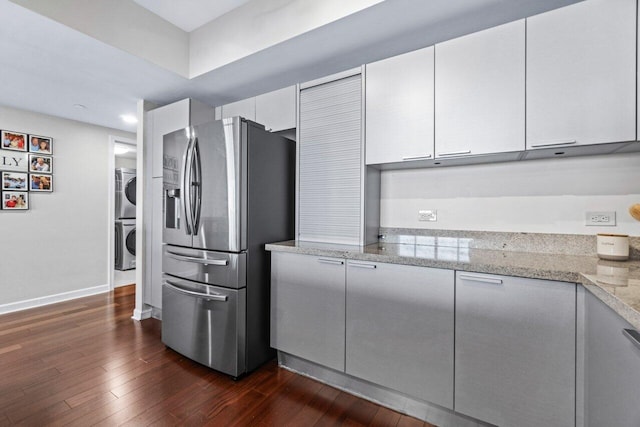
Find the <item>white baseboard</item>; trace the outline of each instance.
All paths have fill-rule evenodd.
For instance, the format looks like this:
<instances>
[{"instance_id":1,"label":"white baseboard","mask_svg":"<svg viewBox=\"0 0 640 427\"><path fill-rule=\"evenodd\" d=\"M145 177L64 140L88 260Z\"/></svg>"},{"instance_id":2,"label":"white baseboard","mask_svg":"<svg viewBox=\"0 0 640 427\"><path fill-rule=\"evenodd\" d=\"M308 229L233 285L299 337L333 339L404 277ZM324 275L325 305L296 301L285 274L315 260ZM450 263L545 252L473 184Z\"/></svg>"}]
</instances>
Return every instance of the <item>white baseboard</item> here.
<instances>
[{"instance_id":1,"label":"white baseboard","mask_svg":"<svg viewBox=\"0 0 640 427\"><path fill-rule=\"evenodd\" d=\"M142 310L136 309L135 308L132 316L132 319L139 321L151 318L152 312L151 308L147 308Z\"/></svg>"},{"instance_id":2,"label":"white baseboard","mask_svg":"<svg viewBox=\"0 0 640 427\"><path fill-rule=\"evenodd\" d=\"M52 295L16 302L0 305L0 314L4 314L23 310L47 305L92 295L109 292L109 284L103 285Z\"/></svg>"}]
</instances>

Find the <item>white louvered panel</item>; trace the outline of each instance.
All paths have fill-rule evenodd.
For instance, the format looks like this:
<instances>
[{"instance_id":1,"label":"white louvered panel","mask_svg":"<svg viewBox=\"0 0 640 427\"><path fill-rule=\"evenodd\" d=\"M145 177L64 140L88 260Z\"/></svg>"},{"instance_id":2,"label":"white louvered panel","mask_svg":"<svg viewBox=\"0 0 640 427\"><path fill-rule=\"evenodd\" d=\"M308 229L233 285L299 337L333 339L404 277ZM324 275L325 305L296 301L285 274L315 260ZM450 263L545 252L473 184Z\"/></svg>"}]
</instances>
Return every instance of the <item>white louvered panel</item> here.
<instances>
[{"instance_id":1,"label":"white louvered panel","mask_svg":"<svg viewBox=\"0 0 640 427\"><path fill-rule=\"evenodd\" d=\"M353 244L361 244L361 169L362 165L361 150L362 110L361 75L351 77L304 89L300 93L299 153L298 240Z\"/></svg>"}]
</instances>

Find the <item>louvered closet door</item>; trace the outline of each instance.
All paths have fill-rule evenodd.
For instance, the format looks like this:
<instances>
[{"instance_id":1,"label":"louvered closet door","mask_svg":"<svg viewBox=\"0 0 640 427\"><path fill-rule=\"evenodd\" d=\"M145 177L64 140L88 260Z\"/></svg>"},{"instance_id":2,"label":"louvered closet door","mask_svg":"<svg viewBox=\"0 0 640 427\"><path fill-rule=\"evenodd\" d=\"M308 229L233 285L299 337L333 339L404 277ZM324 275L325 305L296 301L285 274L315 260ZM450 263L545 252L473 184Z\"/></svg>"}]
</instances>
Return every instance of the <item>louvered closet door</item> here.
<instances>
[{"instance_id":1,"label":"louvered closet door","mask_svg":"<svg viewBox=\"0 0 640 427\"><path fill-rule=\"evenodd\" d=\"M300 90L299 152L298 240L351 244L361 244L361 195L362 141L361 137L362 115L361 74Z\"/></svg>"}]
</instances>

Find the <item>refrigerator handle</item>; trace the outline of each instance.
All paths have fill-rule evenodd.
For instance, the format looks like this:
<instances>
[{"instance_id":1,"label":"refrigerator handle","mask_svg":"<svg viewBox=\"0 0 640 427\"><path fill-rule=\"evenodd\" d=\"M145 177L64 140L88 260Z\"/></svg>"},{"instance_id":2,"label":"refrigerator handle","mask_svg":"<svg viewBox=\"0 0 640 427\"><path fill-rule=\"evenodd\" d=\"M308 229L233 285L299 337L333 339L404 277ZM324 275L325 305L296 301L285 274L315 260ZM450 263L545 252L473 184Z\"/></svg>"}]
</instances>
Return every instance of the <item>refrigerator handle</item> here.
<instances>
[{"instance_id":1,"label":"refrigerator handle","mask_svg":"<svg viewBox=\"0 0 640 427\"><path fill-rule=\"evenodd\" d=\"M192 163L191 159L192 153L191 146L192 148L193 137L190 136L187 145L183 158L182 181L182 186L181 193L183 197L182 203L183 205L185 228L185 232L188 236L192 234L192 226L191 222L192 218L191 207L191 189L190 182Z\"/></svg>"},{"instance_id":2,"label":"refrigerator handle","mask_svg":"<svg viewBox=\"0 0 640 427\"><path fill-rule=\"evenodd\" d=\"M194 137L192 152L192 160L193 166L191 184L194 191L195 199L191 201L192 207L192 219L193 235L197 235L199 228L201 213L202 190L201 173L201 160L198 141L197 137Z\"/></svg>"}]
</instances>

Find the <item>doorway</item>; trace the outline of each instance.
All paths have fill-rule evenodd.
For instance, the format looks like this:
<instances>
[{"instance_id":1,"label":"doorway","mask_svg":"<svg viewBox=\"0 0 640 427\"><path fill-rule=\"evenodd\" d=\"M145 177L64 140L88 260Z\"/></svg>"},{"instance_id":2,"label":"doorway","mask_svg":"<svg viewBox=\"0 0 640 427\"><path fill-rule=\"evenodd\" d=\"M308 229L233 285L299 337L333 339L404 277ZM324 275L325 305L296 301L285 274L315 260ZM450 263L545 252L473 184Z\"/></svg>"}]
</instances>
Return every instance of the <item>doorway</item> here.
<instances>
[{"instance_id":1,"label":"doorway","mask_svg":"<svg viewBox=\"0 0 640 427\"><path fill-rule=\"evenodd\" d=\"M135 236L136 219L135 219L137 150L136 141L132 139L110 136L109 146L108 227L109 231L108 258L108 274L109 288L111 289L136 283Z\"/></svg>"}]
</instances>

